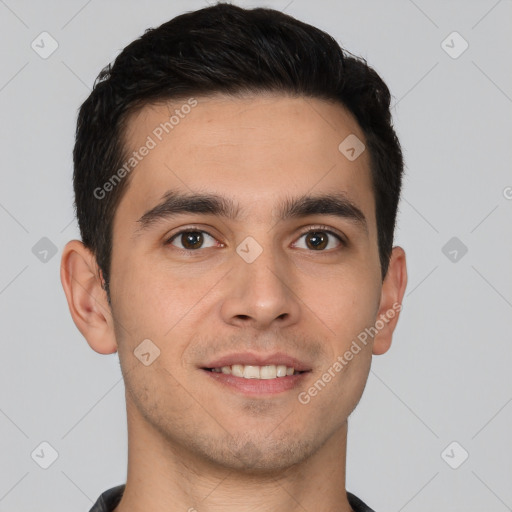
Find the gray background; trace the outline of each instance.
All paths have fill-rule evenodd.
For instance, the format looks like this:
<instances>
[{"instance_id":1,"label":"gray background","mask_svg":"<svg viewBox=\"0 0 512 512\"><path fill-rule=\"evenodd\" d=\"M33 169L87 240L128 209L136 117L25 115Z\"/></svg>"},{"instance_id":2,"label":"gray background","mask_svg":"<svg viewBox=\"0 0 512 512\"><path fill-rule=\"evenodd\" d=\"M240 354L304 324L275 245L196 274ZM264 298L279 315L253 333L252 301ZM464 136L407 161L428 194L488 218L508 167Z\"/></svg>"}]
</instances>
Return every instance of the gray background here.
<instances>
[{"instance_id":1,"label":"gray background","mask_svg":"<svg viewBox=\"0 0 512 512\"><path fill-rule=\"evenodd\" d=\"M398 0L388 1L270 0L266 2L235 2L243 6L272 6L327 31L351 51L366 58L387 82L394 96L394 115L407 166L396 241L408 255L409 284L392 348L386 355L375 356L364 396L349 421L347 487L379 512L496 511L512 510L511 385L512 333L512 182L511 163L512 85L512 4L509 0L455 1ZM0 511L87 511L103 490L125 481L127 459L124 390L117 355L102 356L91 350L72 322L59 278L60 255L67 240L79 237L72 207L72 152L77 108L87 96L98 72L136 37L180 13L208 5L206 1L0 1L1 66L0 70L1 152L0 224L4 241L1 253L0 292L2 370L0 374ZM59 43L56 51L44 60L30 45L45 30ZM51 449L40 443L48 442L59 456L46 470L39 465L51 462ZM470 45L460 56L464 43L454 30ZM465 450L470 455L461 465Z\"/></svg>"}]
</instances>

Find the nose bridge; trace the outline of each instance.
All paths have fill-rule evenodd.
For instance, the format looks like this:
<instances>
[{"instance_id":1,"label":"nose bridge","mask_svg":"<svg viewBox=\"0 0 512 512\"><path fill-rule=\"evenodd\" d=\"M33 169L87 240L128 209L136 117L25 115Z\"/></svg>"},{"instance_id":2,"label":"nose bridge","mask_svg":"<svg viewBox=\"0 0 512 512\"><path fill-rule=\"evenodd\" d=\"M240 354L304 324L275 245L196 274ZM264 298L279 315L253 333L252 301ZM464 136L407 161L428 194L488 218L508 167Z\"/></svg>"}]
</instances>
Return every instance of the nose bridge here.
<instances>
[{"instance_id":1,"label":"nose bridge","mask_svg":"<svg viewBox=\"0 0 512 512\"><path fill-rule=\"evenodd\" d=\"M241 261L237 261L237 266L240 267L241 274L245 280L249 280L254 285L261 283L268 287L269 284L278 285L285 276L280 277L280 272L284 267L283 261L283 256L279 254L271 239L269 234L261 245L253 236L247 237L237 248L237 253ZM270 280L273 283L265 283ZM259 240L263 239L260 235ZM272 281L280 281L275 283Z\"/></svg>"},{"instance_id":2,"label":"nose bridge","mask_svg":"<svg viewBox=\"0 0 512 512\"><path fill-rule=\"evenodd\" d=\"M272 241L272 235L262 229L256 236L248 236L237 246L230 289L225 297L222 309L225 321L230 322L244 321L253 323L255 327L267 327L276 320L292 322L297 320L299 309L297 299L291 289L291 282L293 278L293 268L287 264L285 255L280 253L276 246Z\"/></svg>"},{"instance_id":3,"label":"nose bridge","mask_svg":"<svg viewBox=\"0 0 512 512\"><path fill-rule=\"evenodd\" d=\"M255 236L261 241L259 242L255 237L251 236L246 237L237 247L237 252L239 259L236 264L241 279L255 291L259 290L265 294L265 290L282 293L282 289L284 285L283 281L286 277L284 270L285 266L283 259L283 255L279 254L278 250L273 243L271 233L259 234Z\"/></svg>"}]
</instances>

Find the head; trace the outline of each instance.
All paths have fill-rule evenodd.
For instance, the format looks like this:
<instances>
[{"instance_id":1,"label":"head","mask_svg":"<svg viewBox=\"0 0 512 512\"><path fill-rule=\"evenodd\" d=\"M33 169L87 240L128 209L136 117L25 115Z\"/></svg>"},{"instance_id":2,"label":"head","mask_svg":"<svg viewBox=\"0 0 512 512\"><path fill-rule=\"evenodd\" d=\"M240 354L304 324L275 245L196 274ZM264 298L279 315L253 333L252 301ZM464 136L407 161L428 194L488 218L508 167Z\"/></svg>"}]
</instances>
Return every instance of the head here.
<instances>
[{"instance_id":1,"label":"head","mask_svg":"<svg viewBox=\"0 0 512 512\"><path fill-rule=\"evenodd\" d=\"M63 255L62 278L74 320L94 350L101 353L119 351L130 411L177 446L187 446L213 462L229 461L230 466L272 468L293 463L313 452L342 426L362 395L372 356L388 350L406 283L405 258L402 250L392 246L403 171L402 151L391 122L389 89L367 62L344 51L330 35L280 12L262 8L249 10L228 4L220 4L174 18L129 44L112 64L102 70L89 97L80 108L73 156L75 203L82 242L70 242ZM255 353L285 352L302 361L308 370L307 388L325 373L358 336L393 308L395 312L326 389L307 405L284 394L268 400L223 394L204 372L217 356L239 351ZM145 367L134 355L143 340L149 340L154 362ZM346 153L345 140L355 144L356 158ZM316 226L314 234L305 235L300 228ZM225 418L228 410L239 410L238 418ZM207 418L204 432L198 423L201 415ZM178 233L179 226L187 227L187 237ZM298 201L309 195L322 200Z\"/></svg>"},{"instance_id":2,"label":"head","mask_svg":"<svg viewBox=\"0 0 512 512\"><path fill-rule=\"evenodd\" d=\"M144 35L126 47L114 62L100 72L92 92L79 110L75 147L73 152L75 205L82 241L95 255L104 280L108 298L111 267L113 219L119 203L129 185L132 167L126 178L116 179L115 174L129 159L133 150L126 143L127 120L146 105L161 101L181 100L199 96L275 93L281 95L323 99L343 106L357 121L363 133L370 160L378 235L378 246L382 279L386 274L391 252L402 179L403 163L401 148L391 122L389 89L379 76L363 59L354 57L346 50L342 50L334 38L320 30L275 10L260 8L248 10L229 4L221 4L179 16L155 29L148 29Z\"/></svg>"}]
</instances>

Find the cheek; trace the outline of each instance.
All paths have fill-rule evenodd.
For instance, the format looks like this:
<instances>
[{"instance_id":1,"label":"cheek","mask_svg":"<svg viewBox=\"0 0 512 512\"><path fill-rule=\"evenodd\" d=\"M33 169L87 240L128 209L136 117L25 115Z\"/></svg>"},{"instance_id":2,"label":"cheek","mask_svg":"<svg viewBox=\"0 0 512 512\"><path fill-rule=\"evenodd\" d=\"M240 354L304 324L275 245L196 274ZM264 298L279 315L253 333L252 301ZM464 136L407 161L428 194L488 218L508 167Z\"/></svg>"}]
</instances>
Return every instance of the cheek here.
<instances>
[{"instance_id":1,"label":"cheek","mask_svg":"<svg viewBox=\"0 0 512 512\"><path fill-rule=\"evenodd\" d=\"M208 300L208 293L223 274L214 272L198 272L191 276L191 271L184 266L171 268L166 263L158 262L146 264L128 262L126 268L119 266L118 278L112 291L113 313L117 324L116 333L121 361L128 368L140 362L133 356L143 341L149 339L157 348L158 358L155 362L155 368L162 366L181 373L181 367L188 365L183 358L191 339L200 333L201 320L210 313L206 310L212 305ZM169 377L164 372L163 377Z\"/></svg>"},{"instance_id":2,"label":"cheek","mask_svg":"<svg viewBox=\"0 0 512 512\"><path fill-rule=\"evenodd\" d=\"M183 284L145 265L135 262L125 261L116 267L117 271L112 277L112 284L111 289L113 312L118 327L116 335L120 344L120 348L132 350L145 339L150 339L161 349L172 335L172 329L186 313L192 298L188 297L190 293Z\"/></svg>"},{"instance_id":3,"label":"cheek","mask_svg":"<svg viewBox=\"0 0 512 512\"><path fill-rule=\"evenodd\" d=\"M374 322L377 314L380 301L380 287L377 280L373 279L369 273L362 270L347 269L335 274L331 274L329 278L320 281L314 278L306 278L302 291L303 303L309 307L303 309L306 315L309 309L313 311L320 324L327 328L326 332L335 337L337 348L341 349L350 340Z\"/></svg>"}]
</instances>

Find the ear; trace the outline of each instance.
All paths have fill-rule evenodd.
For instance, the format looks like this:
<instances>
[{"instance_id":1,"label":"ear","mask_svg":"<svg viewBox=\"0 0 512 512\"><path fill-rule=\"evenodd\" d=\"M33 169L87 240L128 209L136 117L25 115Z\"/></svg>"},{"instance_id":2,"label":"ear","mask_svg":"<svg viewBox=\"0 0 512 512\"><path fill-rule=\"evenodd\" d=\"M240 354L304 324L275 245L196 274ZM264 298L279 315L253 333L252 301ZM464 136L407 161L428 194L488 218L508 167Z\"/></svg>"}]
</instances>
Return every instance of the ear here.
<instances>
[{"instance_id":1,"label":"ear","mask_svg":"<svg viewBox=\"0 0 512 512\"><path fill-rule=\"evenodd\" d=\"M382 287L380 304L376 322L376 327L384 326L380 328L374 338L373 347L373 354L378 355L385 353L390 347L392 339L392 335L397 324L400 310L407 283L407 278L406 259L404 250L401 247L397 246L393 248L387 272Z\"/></svg>"},{"instance_id":2,"label":"ear","mask_svg":"<svg viewBox=\"0 0 512 512\"><path fill-rule=\"evenodd\" d=\"M75 324L93 350L101 354L110 354L117 351L117 344L114 331L111 311L106 292L102 286L102 276L93 253L79 240L72 240L65 245L61 260L60 277L71 315Z\"/></svg>"}]
</instances>

